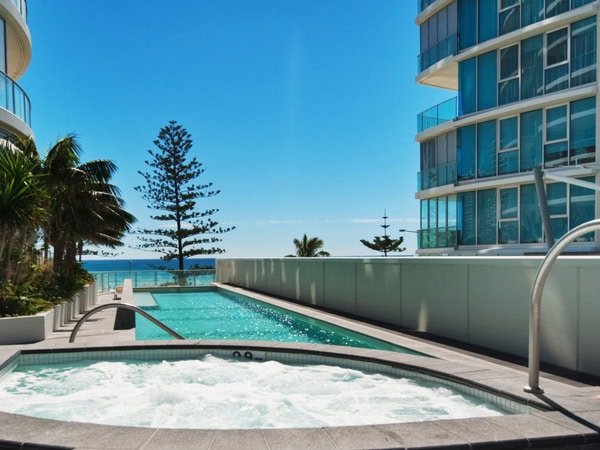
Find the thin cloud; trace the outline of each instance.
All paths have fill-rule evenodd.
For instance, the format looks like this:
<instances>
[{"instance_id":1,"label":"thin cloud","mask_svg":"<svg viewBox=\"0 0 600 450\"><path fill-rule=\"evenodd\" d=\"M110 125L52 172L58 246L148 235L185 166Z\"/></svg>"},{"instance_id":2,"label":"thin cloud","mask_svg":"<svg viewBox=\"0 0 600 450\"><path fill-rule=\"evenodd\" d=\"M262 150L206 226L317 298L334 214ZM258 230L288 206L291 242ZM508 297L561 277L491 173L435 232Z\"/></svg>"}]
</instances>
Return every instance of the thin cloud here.
<instances>
[{"instance_id":1,"label":"thin cloud","mask_svg":"<svg viewBox=\"0 0 600 450\"><path fill-rule=\"evenodd\" d=\"M420 223L420 218L388 218L386 223ZM352 223L363 224L380 223L384 222L382 218L366 218L364 219L352 219Z\"/></svg>"}]
</instances>

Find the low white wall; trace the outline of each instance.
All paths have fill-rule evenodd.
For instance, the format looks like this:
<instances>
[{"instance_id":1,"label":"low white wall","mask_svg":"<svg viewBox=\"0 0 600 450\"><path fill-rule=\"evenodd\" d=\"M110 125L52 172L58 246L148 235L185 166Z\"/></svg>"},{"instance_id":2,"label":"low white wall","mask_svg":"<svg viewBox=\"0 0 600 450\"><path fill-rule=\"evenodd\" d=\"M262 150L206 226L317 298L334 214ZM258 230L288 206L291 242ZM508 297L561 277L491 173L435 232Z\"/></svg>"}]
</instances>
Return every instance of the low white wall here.
<instances>
[{"instance_id":1,"label":"low white wall","mask_svg":"<svg viewBox=\"0 0 600 450\"><path fill-rule=\"evenodd\" d=\"M534 278L542 259L538 257L415 257L411 258L340 259L332 258L232 259L217 259L216 281L246 288L303 303L315 305L414 330L422 331L527 358L530 302ZM600 375L600 363L597 346L600 339L600 257L561 257L554 265L545 287L541 307L541 359L546 362L573 370Z\"/></svg>"},{"instance_id":2,"label":"low white wall","mask_svg":"<svg viewBox=\"0 0 600 450\"><path fill-rule=\"evenodd\" d=\"M23 344L36 342L44 340L54 331L63 326L68 322L76 319L80 313L83 313L95 305L97 298L96 287L95 283L90 285L86 285L81 293L76 294L71 300L56 306L54 309L31 316L8 317L0 318L0 345L15 344Z\"/></svg>"}]
</instances>

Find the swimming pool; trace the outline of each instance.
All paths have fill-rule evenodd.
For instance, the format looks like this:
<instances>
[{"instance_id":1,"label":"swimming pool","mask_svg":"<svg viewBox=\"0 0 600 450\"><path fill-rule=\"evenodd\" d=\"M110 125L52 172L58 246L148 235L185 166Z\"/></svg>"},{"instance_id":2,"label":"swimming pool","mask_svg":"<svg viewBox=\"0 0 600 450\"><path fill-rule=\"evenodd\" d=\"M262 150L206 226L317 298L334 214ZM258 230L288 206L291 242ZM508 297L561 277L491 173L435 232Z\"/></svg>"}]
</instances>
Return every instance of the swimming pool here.
<instances>
[{"instance_id":1,"label":"swimming pool","mask_svg":"<svg viewBox=\"0 0 600 450\"><path fill-rule=\"evenodd\" d=\"M154 317L176 331L187 339L236 340L255 340L277 342L298 342L336 345L396 351L415 354L423 354L409 349L290 311L234 293L219 289L214 290L173 292L134 292L135 303ZM171 339L168 334L143 317L136 317L136 340Z\"/></svg>"},{"instance_id":2,"label":"swimming pool","mask_svg":"<svg viewBox=\"0 0 600 450\"><path fill-rule=\"evenodd\" d=\"M142 427L222 429L324 427L409 422L472 417L486 417L532 411L529 407L447 379L439 379L427 373L417 373L397 365L390 365L374 360L355 360L321 352L304 351L291 353L285 351L222 348L202 349L191 347L168 348L32 353L21 354L0 369L0 411L58 420Z\"/></svg>"}]
</instances>

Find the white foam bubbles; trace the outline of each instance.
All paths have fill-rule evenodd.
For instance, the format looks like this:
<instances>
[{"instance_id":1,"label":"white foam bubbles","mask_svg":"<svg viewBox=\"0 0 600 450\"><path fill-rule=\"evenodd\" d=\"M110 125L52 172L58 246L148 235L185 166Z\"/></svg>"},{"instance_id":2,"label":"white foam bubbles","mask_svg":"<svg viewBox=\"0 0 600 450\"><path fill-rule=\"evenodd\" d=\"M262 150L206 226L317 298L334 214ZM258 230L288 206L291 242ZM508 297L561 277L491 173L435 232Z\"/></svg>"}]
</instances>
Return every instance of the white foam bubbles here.
<instances>
[{"instance_id":1,"label":"white foam bubbles","mask_svg":"<svg viewBox=\"0 0 600 450\"><path fill-rule=\"evenodd\" d=\"M302 366L288 365L273 361L260 362L223 359L208 355L200 360L149 362L90 362L18 369L0 379L0 410L45 418L106 424L174 428L277 428L358 425L497 415L502 414L499 410L479 400L462 395L444 386L339 367L320 365Z\"/></svg>"}]
</instances>

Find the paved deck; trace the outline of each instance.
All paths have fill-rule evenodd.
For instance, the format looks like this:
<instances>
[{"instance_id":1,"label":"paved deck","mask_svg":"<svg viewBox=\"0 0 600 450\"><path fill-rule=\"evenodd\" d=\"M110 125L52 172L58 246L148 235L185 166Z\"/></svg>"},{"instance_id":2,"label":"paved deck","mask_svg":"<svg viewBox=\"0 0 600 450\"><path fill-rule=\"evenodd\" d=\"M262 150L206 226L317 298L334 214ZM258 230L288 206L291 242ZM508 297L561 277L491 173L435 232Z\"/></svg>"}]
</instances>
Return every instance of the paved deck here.
<instances>
[{"instance_id":1,"label":"paved deck","mask_svg":"<svg viewBox=\"0 0 600 450\"><path fill-rule=\"evenodd\" d=\"M350 449L397 448L406 449L539 448L600 449L600 387L551 376L542 376L540 384L545 390L544 396L535 396L522 392L527 380L526 368L439 345L379 327L269 297L253 294L261 299L324 320L434 356L430 358L383 351L302 344L275 344L216 341L182 341L136 342L133 330L113 331L115 310L105 310L92 317L80 330L74 344L67 343L74 323L56 332L44 341L35 344L0 346L0 364L24 349L47 349L144 348L152 346L218 348L244 348L284 350L304 350L324 355L339 354L389 363L407 365L419 370L436 372L448 377L457 377L473 385L485 385L495 393L521 397L534 404L553 404L553 410L496 417L347 427L247 430L166 429L110 426L40 419L0 412L0 449L8 448L149 449L326 449ZM112 296L100 296L99 303L112 302ZM233 289L246 294L242 289Z\"/></svg>"}]
</instances>

